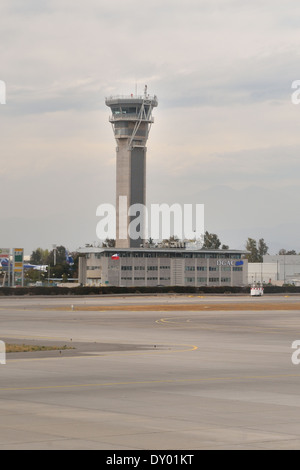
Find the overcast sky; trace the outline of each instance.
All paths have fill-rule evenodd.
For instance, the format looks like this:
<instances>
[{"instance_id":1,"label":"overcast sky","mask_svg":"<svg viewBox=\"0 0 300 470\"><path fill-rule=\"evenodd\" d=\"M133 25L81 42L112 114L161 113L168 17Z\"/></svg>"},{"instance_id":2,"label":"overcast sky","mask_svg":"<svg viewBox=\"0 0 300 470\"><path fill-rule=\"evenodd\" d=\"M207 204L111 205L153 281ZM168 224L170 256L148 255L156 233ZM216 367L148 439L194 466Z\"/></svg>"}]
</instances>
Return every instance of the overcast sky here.
<instances>
[{"instance_id":1,"label":"overcast sky","mask_svg":"<svg viewBox=\"0 0 300 470\"><path fill-rule=\"evenodd\" d=\"M300 78L300 5L298 0L171 0L144 2L133 0L108 2L103 0L2 0L0 7L0 77L7 85L6 105L0 105L0 184L2 200L0 207L0 246L5 247L24 247L27 255L38 246L51 249L52 244L64 245L71 250L88 243L98 242L96 234L96 209L101 203L115 203L115 143L104 98L112 94L142 93L146 83L149 93L157 95L159 104L154 113L155 120L148 143L147 164L147 203L205 203L205 228L215 233L231 248L244 248L247 237L264 238L272 255L282 248L300 250L299 188L300 178L300 105L291 104L292 82Z\"/></svg>"}]
</instances>

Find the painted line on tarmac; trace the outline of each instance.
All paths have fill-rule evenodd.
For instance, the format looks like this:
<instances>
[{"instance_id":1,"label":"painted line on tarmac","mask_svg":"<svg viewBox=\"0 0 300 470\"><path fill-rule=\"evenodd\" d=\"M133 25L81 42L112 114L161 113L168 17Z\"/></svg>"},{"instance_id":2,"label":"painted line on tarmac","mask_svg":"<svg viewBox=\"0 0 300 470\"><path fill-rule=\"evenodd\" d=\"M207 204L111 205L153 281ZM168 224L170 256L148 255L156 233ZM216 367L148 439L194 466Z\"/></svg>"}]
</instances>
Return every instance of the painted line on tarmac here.
<instances>
[{"instance_id":1,"label":"painted line on tarmac","mask_svg":"<svg viewBox=\"0 0 300 470\"><path fill-rule=\"evenodd\" d=\"M255 375L251 376L242 376L220 377L214 377L194 379L178 379L156 380L134 381L127 381L99 383L76 384L54 385L22 387L1 387L0 392L11 391L21 391L50 390L69 389L95 387L106 387L126 385L132 386L133 385L141 385L164 384L196 383L207 382L228 382L246 380L246 381L255 379L256 380L291 378L299 378L300 374L282 374L278 375L265 375L259 376Z\"/></svg>"},{"instance_id":2,"label":"painted line on tarmac","mask_svg":"<svg viewBox=\"0 0 300 470\"><path fill-rule=\"evenodd\" d=\"M234 333L238 331L246 332L250 332L266 334L290 334L290 330L286 330L282 327L265 327L261 326L233 325L215 325L203 322L199 323L195 322L195 320L199 320L199 317L190 318L182 317L166 317L155 321L159 325L167 325L173 326L184 329L195 329L215 331L228 332ZM293 325L289 327L297 327ZM299 324L297 326L299 329Z\"/></svg>"}]
</instances>

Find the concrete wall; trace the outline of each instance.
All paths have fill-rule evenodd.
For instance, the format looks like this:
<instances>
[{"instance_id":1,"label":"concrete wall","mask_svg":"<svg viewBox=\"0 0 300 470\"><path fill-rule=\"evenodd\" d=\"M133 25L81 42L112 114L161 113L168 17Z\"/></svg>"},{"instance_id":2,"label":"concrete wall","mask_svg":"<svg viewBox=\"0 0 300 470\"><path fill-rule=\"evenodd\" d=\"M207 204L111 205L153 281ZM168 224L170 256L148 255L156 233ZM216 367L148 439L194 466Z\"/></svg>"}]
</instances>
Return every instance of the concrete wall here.
<instances>
[{"instance_id":1,"label":"concrete wall","mask_svg":"<svg viewBox=\"0 0 300 470\"><path fill-rule=\"evenodd\" d=\"M131 196L131 187L130 189L131 179L130 175L131 171L131 153L128 147L128 140L119 140L116 155L116 248L128 248L130 245L128 237L124 239L122 234L122 239L120 239L120 228L119 223L126 225L122 229L126 231L129 223L128 212L128 208L130 204ZM119 205L120 197L125 196L127 199L127 203L124 207Z\"/></svg>"},{"instance_id":2,"label":"concrete wall","mask_svg":"<svg viewBox=\"0 0 300 470\"><path fill-rule=\"evenodd\" d=\"M248 284L252 285L258 283L270 283L270 282L274 284L279 278L279 266L275 261L270 263L248 263Z\"/></svg>"},{"instance_id":3,"label":"concrete wall","mask_svg":"<svg viewBox=\"0 0 300 470\"><path fill-rule=\"evenodd\" d=\"M86 266L87 260L85 256L80 256L79 258L78 269L79 275L78 280L80 284L85 285L86 283Z\"/></svg>"},{"instance_id":4,"label":"concrete wall","mask_svg":"<svg viewBox=\"0 0 300 470\"><path fill-rule=\"evenodd\" d=\"M134 204L139 204L146 205L146 148L140 147L133 148L132 150L128 149L128 143L127 138L119 141L117 151L116 174L116 215L117 219L116 228L116 248L122 248L139 247L144 241L143 236L135 240L127 235L126 239L121 237L119 224L120 220L125 222L125 229L135 217L128 217L128 208ZM119 208L120 197L125 196L127 199L127 205L123 208ZM142 228L137 230L142 230Z\"/></svg>"},{"instance_id":5,"label":"concrete wall","mask_svg":"<svg viewBox=\"0 0 300 470\"><path fill-rule=\"evenodd\" d=\"M296 279L300 278L300 255L265 255L263 258L264 263L273 263L278 265L279 280L287 283L292 282Z\"/></svg>"}]
</instances>

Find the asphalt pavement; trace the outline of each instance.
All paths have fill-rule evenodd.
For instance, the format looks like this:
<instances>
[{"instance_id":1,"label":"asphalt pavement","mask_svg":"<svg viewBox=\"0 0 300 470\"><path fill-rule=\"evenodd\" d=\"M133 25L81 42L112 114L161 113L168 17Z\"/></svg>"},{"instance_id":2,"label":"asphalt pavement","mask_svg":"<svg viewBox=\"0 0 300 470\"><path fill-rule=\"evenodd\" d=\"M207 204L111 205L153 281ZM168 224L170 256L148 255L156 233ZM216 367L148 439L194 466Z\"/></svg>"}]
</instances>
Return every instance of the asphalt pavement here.
<instances>
[{"instance_id":1,"label":"asphalt pavement","mask_svg":"<svg viewBox=\"0 0 300 470\"><path fill-rule=\"evenodd\" d=\"M0 340L8 343L59 347L54 351L6 353L6 364L0 364L0 449L67 449L141 450L260 449L300 449L300 365L292 363L292 343L300 338L300 326L297 296L266 296L256 299L245 296L132 296L72 298L0 298ZM214 310L190 311L188 306L200 304L209 306L214 305ZM238 306L253 300L256 310L239 310ZM280 310L265 310L264 305L271 301L280 306ZM168 311L160 310L162 305L170 305ZM172 309L172 305L181 305L181 310ZM224 304L232 306L225 311L221 309ZM137 305L144 308L135 310Z\"/></svg>"}]
</instances>

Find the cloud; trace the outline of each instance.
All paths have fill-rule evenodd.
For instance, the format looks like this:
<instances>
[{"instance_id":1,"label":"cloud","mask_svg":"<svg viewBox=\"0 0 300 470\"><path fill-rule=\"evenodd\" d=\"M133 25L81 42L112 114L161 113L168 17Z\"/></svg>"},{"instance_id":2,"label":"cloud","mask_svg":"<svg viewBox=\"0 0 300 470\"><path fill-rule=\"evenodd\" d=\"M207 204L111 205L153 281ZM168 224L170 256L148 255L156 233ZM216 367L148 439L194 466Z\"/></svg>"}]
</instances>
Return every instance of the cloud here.
<instances>
[{"instance_id":1,"label":"cloud","mask_svg":"<svg viewBox=\"0 0 300 470\"><path fill-rule=\"evenodd\" d=\"M110 113L104 102L106 95L141 92L147 83L149 93L158 95L159 105L154 113L155 121L148 144L147 182L148 200L155 198L186 201L202 196L199 188L204 191L225 186L231 191L239 191L255 184L268 191L268 199L276 199L278 190L299 185L299 107L291 105L291 82L300 78L298 22L300 7L296 1L260 0L245 3L238 0L167 0L163 2L157 0L144 4L135 0L109 2L98 0L79 2L68 0L14 0L1 3L1 77L7 84L7 104L0 107L1 168L0 177L2 189L11 196L0 210L0 217L27 217L38 222L46 211L49 215L49 226L57 226L64 214L73 214L76 225L76 212L90 214L87 226L93 226L95 209L100 203L114 201L115 169L115 143L108 119ZM224 211L216 204L211 210L217 225ZM214 189L207 197L222 200L222 190ZM247 214L241 211L241 225L247 222ZM67 225L61 232L61 237L67 238ZM269 228L275 224L275 213L272 220L268 219ZM25 230L27 241L34 229ZM251 223L257 227L259 223L255 215ZM292 197L298 197L296 188ZM11 242L4 238L4 245Z\"/></svg>"}]
</instances>

